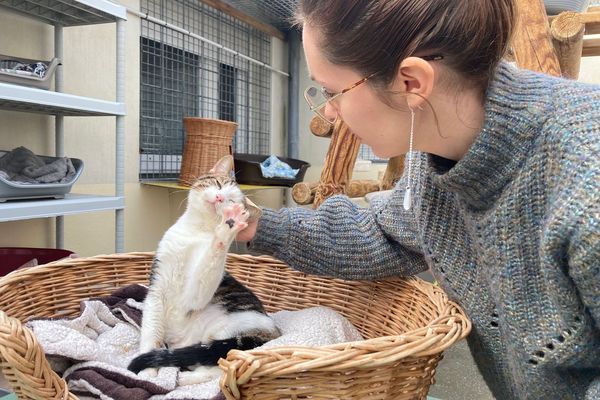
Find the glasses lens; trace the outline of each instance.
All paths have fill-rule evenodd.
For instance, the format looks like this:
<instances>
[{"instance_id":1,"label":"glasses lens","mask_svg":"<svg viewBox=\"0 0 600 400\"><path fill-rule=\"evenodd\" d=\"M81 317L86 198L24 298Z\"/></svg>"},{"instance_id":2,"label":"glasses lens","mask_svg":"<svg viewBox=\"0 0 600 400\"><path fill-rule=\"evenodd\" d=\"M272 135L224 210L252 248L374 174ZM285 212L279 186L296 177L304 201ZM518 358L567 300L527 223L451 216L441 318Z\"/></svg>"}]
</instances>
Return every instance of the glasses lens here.
<instances>
[{"instance_id":1,"label":"glasses lens","mask_svg":"<svg viewBox=\"0 0 600 400\"><path fill-rule=\"evenodd\" d=\"M325 114L325 108L328 100L323 94L321 90L316 87L312 86L305 89L305 98L312 111L316 113L320 117L324 120L330 123L335 122L335 118L327 117Z\"/></svg>"}]
</instances>

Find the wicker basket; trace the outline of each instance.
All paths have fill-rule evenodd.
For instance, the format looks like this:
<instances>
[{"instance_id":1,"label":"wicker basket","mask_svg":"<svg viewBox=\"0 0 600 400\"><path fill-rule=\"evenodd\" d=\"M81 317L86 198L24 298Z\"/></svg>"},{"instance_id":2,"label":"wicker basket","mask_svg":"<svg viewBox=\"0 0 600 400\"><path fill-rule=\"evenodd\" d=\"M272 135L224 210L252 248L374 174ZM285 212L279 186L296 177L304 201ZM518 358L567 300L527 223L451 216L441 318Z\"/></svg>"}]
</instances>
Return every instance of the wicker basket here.
<instances>
[{"instance_id":1,"label":"wicker basket","mask_svg":"<svg viewBox=\"0 0 600 400\"><path fill-rule=\"evenodd\" d=\"M224 373L221 380L221 388L227 399L425 399L443 351L469 333L472 324L458 306L451 302L439 288L416 278L353 282L309 276L295 271L274 258L229 254L227 270L247 285L263 300L268 311L295 310L318 305L328 306L344 315L356 326L367 340L321 347L279 347L266 350L230 351L226 360L219 361ZM154 253L128 253L123 254L64 260L13 272L0 280L0 365L5 376L20 399L78 399L69 390L65 382L51 370L35 337L21 322L34 317L74 317L80 312L79 302L90 297L105 295L124 285L146 282Z\"/></svg>"},{"instance_id":2,"label":"wicker basket","mask_svg":"<svg viewBox=\"0 0 600 400\"><path fill-rule=\"evenodd\" d=\"M194 117L184 117L183 121L186 134L186 138L179 178L179 184L183 186L190 186L197 177L208 172L221 157L228 155L232 155L232 140L238 125L234 122L215 119L211 119Z\"/></svg>"}]
</instances>

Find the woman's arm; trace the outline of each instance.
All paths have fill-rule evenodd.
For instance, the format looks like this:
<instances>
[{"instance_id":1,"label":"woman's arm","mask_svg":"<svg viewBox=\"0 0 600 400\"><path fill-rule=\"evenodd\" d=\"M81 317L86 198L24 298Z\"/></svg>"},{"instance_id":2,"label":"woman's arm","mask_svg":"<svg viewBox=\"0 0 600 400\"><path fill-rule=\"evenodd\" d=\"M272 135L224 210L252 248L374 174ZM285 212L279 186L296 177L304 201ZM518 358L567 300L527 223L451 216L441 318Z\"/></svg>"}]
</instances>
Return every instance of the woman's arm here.
<instances>
[{"instance_id":1,"label":"woman's arm","mask_svg":"<svg viewBox=\"0 0 600 400\"><path fill-rule=\"evenodd\" d=\"M398 189L387 204L378 207L364 208L358 206L345 196L334 196L325 201L316 211L302 208L291 208L276 210L265 209L262 217L258 223L256 235L250 245L252 251L270 254L299 270L306 273L331 276L347 279L373 279L396 275L411 275L424 271L427 267L419 247L416 231L416 224L412 215L397 206L398 196L403 196Z\"/></svg>"}]
</instances>

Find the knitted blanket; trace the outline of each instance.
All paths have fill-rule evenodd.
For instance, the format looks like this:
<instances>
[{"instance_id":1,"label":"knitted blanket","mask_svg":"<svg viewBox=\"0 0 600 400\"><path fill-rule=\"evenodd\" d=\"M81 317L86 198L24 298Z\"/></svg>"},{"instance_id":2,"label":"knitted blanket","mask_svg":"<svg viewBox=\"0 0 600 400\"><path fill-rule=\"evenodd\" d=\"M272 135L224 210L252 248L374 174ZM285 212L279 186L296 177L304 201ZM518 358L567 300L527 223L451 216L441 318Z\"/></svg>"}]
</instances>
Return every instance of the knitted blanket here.
<instances>
[{"instance_id":1,"label":"knitted blanket","mask_svg":"<svg viewBox=\"0 0 600 400\"><path fill-rule=\"evenodd\" d=\"M29 321L27 325L35 334L52 366L67 382L71 391L82 398L93 398L121 400L221 399L218 378L202 384L177 386L179 369L175 367L161 367L156 377L139 376L126 369L130 360L138 354L140 328L146 287L139 285L130 285L117 290L110 296L82 301L80 315L73 319L46 320L42 319ZM341 315L326 307L315 307L297 311L281 311L271 315L283 335L267 343L263 347L294 345L319 346L343 342L362 340L360 333Z\"/></svg>"}]
</instances>

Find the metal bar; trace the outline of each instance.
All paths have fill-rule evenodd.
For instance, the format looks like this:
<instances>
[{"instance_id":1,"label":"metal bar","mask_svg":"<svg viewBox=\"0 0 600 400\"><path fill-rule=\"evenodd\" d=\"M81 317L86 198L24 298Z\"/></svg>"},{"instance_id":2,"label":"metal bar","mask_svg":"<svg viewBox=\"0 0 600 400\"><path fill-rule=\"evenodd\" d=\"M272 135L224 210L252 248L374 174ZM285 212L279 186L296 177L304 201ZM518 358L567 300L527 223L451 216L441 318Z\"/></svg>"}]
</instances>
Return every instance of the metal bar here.
<instances>
[{"instance_id":1,"label":"metal bar","mask_svg":"<svg viewBox=\"0 0 600 400\"><path fill-rule=\"evenodd\" d=\"M299 93L299 74L300 56L301 46L298 32L292 31L289 34L289 67L291 78L288 82L288 102L289 106L288 117L288 146L287 151L290 158L299 158Z\"/></svg>"},{"instance_id":2,"label":"metal bar","mask_svg":"<svg viewBox=\"0 0 600 400\"><path fill-rule=\"evenodd\" d=\"M64 88L64 73L62 64L62 60L64 59L63 32L63 26L57 23L54 27L54 51L55 55L61 62L57 67L55 73L55 92L63 92ZM64 119L63 115L57 114L55 117L55 155L59 157L64 157Z\"/></svg>"},{"instance_id":3,"label":"metal bar","mask_svg":"<svg viewBox=\"0 0 600 400\"><path fill-rule=\"evenodd\" d=\"M55 115L55 155L58 157L64 157L64 116L59 114ZM54 50L55 56L62 62L64 56L63 35L63 27L57 23L54 27ZM64 216L57 216L55 219L55 242L56 248L64 248ZM64 88L63 85L63 68L61 64L59 64L55 72L55 91L62 92Z\"/></svg>"},{"instance_id":4,"label":"metal bar","mask_svg":"<svg viewBox=\"0 0 600 400\"><path fill-rule=\"evenodd\" d=\"M117 20L116 25L116 99L117 103L124 104L125 100L125 22L122 20ZM125 198L124 185L124 171L125 167L124 163L125 151L125 117L122 115L116 117L116 154L115 158L116 162L115 183L115 189L116 197ZM118 254L124 251L124 209L117 209L115 217L115 250Z\"/></svg>"},{"instance_id":5,"label":"metal bar","mask_svg":"<svg viewBox=\"0 0 600 400\"><path fill-rule=\"evenodd\" d=\"M48 114L79 115L124 115L125 113L123 104L57 92L22 86L0 83L0 109L21 110L29 112L36 112Z\"/></svg>"},{"instance_id":6,"label":"metal bar","mask_svg":"<svg viewBox=\"0 0 600 400\"><path fill-rule=\"evenodd\" d=\"M0 209L0 222L52 217L64 215L72 215L80 213L120 209L124 207L124 198L118 198L114 197L74 194L67 194L64 199L52 199L46 200L5 202Z\"/></svg>"}]
</instances>

